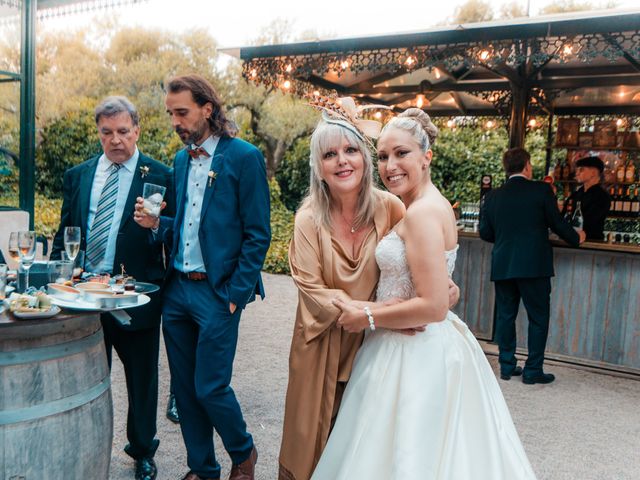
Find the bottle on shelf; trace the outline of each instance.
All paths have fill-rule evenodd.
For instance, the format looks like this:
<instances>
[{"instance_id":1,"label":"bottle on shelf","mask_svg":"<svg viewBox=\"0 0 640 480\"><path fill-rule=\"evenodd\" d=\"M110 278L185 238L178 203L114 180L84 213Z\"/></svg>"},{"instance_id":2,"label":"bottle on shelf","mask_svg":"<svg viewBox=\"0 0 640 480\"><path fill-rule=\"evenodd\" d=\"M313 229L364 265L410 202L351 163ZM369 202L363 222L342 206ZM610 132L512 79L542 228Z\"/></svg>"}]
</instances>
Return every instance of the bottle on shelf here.
<instances>
[{"instance_id":1,"label":"bottle on shelf","mask_svg":"<svg viewBox=\"0 0 640 480\"><path fill-rule=\"evenodd\" d=\"M625 182L629 183L633 183L635 180L635 166L632 160L629 160L625 172Z\"/></svg>"},{"instance_id":2,"label":"bottle on shelf","mask_svg":"<svg viewBox=\"0 0 640 480\"><path fill-rule=\"evenodd\" d=\"M634 195L631 200L631 214L632 216L637 217L640 213L640 199L638 193L638 188L636 187L634 191Z\"/></svg>"},{"instance_id":3,"label":"bottle on shelf","mask_svg":"<svg viewBox=\"0 0 640 480\"><path fill-rule=\"evenodd\" d=\"M623 201L623 188L619 186L617 193L618 194L614 197L615 199L614 213L617 215L620 215L623 209L622 203Z\"/></svg>"},{"instance_id":4,"label":"bottle on shelf","mask_svg":"<svg viewBox=\"0 0 640 480\"><path fill-rule=\"evenodd\" d=\"M621 162L618 166L616 170L616 181L619 183L623 183L625 180L626 167L625 163Z\"/></svg>"},{"instance_id":5,"label":"bottle on shelf","mask_svg":"<svg viewBox=\"0 0 640 480\"><path fill-rule=\"evenodd\" d=\"M576 208L574 213L572 219L571 223L575 230L577 231L581 231L583 230L584 222L584 218L581 209L581 202L577 200L576 204Z\"/></svg>"},{"instance_id":6,"label":"bottle on shelf","mask_svg":"<svg viewBox=\"0 0 640 480\"><path fill-rule=\"evenodd\" d=\"M611 201L610 205L609 214L613 215L615 212L615 187L611 186L609 190L609 194Z\"/></svg>"},{"instance_id":7,"label":"bottle on shelf","mask_svg":"<svg viewBox=\"0 0 640 480\"><path fill-rule=\"evenodd\" d=\"M629 216L631 211L631 189L629 186L626 193L623 197L622 202L622 215L625 216Z\"/></svg>"}]
</instances>

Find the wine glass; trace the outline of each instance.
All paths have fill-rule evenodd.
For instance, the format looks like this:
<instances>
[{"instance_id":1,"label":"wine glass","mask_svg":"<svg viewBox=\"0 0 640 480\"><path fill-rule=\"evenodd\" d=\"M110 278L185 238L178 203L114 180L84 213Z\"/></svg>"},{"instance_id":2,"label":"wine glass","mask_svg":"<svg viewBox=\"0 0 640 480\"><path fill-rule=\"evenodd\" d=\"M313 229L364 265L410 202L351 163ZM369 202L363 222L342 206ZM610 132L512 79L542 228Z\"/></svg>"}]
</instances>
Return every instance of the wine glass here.
<instances>
[{"instance_id":1,"label":"wine glass","mask_svg":"<svg viewBox=\"0 0 640 480\"><path fill-rule=\"evenodd\" d=\"M8 246L8 252L9 256L13 261L18 262L20 258L18 243L18 232L11 232L10 234Z\"/></svg>"},{"instance_id":2,"label":"wine glass","mask_svg":"<svg viewBox=\"0 0 640 480\"><path fill-rule=\"evenodd\" d=\"M25 292L29 287L29 270L33 263L35 258L36 248L36 235L34 231L22 231L18 233L18 244L20 260L22 267L25 271Z\"/></svg>"},{"instance_id":3,"label":"wine glass","mask_svg":"<svg viewBox=\"0 0 640 480\"><path fill-rule=\"evenodd\" d=\"M64 243L65 251L69 260L73 263L77 256L80 249L81 232L80 227L70 226L65 227L64 236Z\"/></svg>"}]
</instances>

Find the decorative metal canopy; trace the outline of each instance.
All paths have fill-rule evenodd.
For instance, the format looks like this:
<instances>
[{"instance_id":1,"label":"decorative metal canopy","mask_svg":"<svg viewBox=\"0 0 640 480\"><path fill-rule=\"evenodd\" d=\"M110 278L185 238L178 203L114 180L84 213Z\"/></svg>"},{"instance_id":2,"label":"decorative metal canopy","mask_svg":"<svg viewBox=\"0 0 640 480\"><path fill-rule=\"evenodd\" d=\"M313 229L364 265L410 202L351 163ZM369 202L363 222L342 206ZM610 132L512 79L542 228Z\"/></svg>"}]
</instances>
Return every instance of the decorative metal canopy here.
<instances>
[{"instance_id":1,"label":"decorative metal canopy","mask_svg":"<svg viewBox=\"0 0 640 480\"><path fill-rule=\"evenodd\" d=\"M361 101L386 104L399 111L417 104L433 115L513 115L514 104L526 103L525 112L565 114L599 113L640 114L640 10L629 12L606 11L509 20L432 29L424 32L230 49L224 51L244 60L243 73L245 78L258 84L273 86L298 94L321 90L359 97Z\"/></svg>"}]
</instances>

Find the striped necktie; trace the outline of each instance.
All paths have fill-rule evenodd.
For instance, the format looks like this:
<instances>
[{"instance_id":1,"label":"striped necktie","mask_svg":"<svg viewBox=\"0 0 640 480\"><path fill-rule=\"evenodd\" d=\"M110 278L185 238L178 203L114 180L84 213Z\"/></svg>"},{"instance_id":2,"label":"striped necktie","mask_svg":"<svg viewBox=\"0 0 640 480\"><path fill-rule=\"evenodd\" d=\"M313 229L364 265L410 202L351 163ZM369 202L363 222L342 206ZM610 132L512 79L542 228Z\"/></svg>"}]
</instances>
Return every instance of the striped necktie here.
<instances>
[{"instance_id":1,"label":"striped necktie","mask_svg":"<svg viewBox=\"0 0 640 480\"><path fill-rule=\"evenodd\" d=\"M98 267L103 260L105 255L113 216L118 196L119 177L118 172L122 165L113 163L109 168L109 174L101 193L93 223L91 227L90 234L87 244L86 251L86 259L89 263L90 267L94 269Z\"/></svg>"}]
</instances>

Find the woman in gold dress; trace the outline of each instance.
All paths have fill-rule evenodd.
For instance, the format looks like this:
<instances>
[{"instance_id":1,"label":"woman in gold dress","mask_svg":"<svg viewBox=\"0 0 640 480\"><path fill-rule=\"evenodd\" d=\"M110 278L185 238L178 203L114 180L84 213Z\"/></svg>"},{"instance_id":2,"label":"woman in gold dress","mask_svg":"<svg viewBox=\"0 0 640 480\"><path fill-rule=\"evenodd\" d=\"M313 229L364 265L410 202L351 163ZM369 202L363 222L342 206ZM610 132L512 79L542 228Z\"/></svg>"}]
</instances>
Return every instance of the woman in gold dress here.
<instances>
[{"instance_id":1,"label":"woman in gold dress","mask_svg":"<svg viewBox=\"0 0 640 480\"><path fill-rule=\"evenodd\" d=\"M280 460L279 480L308 480L320 457L339 407L341 396L350 374L352 361L362 341L362 334L351 334L335 326L340 312L330 301L337 296L357 300L369 300L373 298L379 274L374 255L376 244L404 215L404 207L396 197L375 187L373 181L373 163L365 135L352 118L325 113L312 135L310 160L311 174L309 193L296 215L294 233L289 252L291 273L298 290L298 304L289 361L289 376ZM365 128L375 127L370 121Z\"/></svg>"}]
</instances>

